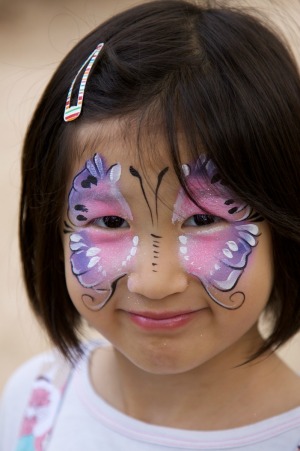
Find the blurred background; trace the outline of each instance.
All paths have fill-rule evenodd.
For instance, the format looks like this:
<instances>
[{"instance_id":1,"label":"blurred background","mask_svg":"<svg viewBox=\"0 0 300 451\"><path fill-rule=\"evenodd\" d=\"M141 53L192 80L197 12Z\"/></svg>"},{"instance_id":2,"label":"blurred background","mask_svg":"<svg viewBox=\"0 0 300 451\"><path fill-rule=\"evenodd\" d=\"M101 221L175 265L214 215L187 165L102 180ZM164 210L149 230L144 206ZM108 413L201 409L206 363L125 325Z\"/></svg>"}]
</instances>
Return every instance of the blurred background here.
<instances>
[{"instance_id":1,"label":"blurred background","mask_svg":"<svg viewBox=\"0 0 300 451\"><path fill-rule=\"evenodd\" d=\"M7 379L17 366L34 354L49 348L50 344L29 310L20 273L17 233L19 189L20 181L20 162L21 148L26 128L38 100L49 78L65 54L86 34L98 24L113 14L143 1L128 0L0 0L0 192L0 201L3 206L3 217L0 224L0 247L1 251L0 270L0 392ZM247 7L258 6L264 15L275 21L280 29L284 32L300 60L300 31L296 25L300 26L300 0L224 0L224 4L243 5ZM300 338L296 337L292 342L287 344L280 353L292 368L300 372L299 352L300 348Z\"/></svg>"}]
</instances>

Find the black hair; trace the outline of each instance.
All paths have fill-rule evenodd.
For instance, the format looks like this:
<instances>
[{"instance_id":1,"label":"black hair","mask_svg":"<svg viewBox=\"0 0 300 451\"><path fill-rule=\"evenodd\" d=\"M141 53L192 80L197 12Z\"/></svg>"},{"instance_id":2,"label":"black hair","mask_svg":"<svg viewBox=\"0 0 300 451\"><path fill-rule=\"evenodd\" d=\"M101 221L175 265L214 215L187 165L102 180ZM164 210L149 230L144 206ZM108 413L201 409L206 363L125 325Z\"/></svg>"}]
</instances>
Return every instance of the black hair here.
<instances>
[{"instance_id":1,"label":"black hair","mask_svg":"<svg viewBox=\"0 0 300 451\"><path fill-rule=\"evenodd\" d=\"M83 124L96 123L105 119L129 116L151 118L158 114L168 139L170 155L176 172L180 180L180 151L177 139L178 126L183 130L193 158L204 152L214 161L222 177L238 195L266 219L271 228L273 242L275 275L273 291L267 307L273 318L272 331L256 355L273 349L284 343L300 329L300 176L300 81L297 66L290 53L279 37L256 17L242 11L221 6L200 5L180 0L163 0L142 4L117 15L98 27L76 45L59 66L45 90L27 131L22 158L22 188L20 218L20 243L25 281L31 305L55 344L67 357L71 358L71 350L80 351L79 330L81 319L70 298L66 287L60 233L63 210L67 187L61 182L66 179L72 159L72 137ZM69 88L79 68L100 42L106 43L88 79L81 117L72 123L64 123L63 118L65 102Z\"/></svg>"}]
</instances>

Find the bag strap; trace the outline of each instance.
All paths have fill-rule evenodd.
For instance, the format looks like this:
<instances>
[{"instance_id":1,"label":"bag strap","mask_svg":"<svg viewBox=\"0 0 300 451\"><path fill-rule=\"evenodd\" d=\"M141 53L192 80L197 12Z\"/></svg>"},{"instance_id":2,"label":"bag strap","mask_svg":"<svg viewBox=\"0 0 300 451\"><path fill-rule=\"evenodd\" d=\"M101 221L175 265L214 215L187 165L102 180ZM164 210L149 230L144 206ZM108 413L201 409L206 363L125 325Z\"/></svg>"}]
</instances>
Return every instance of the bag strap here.
<instances>
[{"instance_id":1,"label":"bag strap","mask_svg":"<svg viewBox=\"0 0 300 451\"><path fill-rule=\"evenodd\" d=\"M29 398L22 420L17 444L16 451L45 451L55 424L59 412L61 407L64 395L72 374L72 369L70 364L61 358L58 359L62 361L57 364L57 359L43 363L38 375L34 380Z\"/></svg>"}]
</instances>

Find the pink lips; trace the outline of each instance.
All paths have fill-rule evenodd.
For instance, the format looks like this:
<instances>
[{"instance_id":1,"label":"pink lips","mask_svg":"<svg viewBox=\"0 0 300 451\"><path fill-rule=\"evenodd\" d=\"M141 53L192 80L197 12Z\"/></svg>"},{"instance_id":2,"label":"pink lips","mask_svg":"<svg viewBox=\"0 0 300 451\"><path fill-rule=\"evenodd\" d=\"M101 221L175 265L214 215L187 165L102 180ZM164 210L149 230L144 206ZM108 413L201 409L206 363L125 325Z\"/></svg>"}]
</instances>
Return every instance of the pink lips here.
<instances>
[{"instance_id":1,"label":"pink lips","mask_svg":"<svg viewBox=\"0 0 300 451\"><path fill-rule=\"evenodd\" d=\"M145 312L137 312L139 313L132 312L128 312L130 318L134 323L142 328L150 330L161 329L175 329L183 326L193 319L199 310L194 311L186 312L167 312L163 313Z\"/></svg>"}]
</instances>

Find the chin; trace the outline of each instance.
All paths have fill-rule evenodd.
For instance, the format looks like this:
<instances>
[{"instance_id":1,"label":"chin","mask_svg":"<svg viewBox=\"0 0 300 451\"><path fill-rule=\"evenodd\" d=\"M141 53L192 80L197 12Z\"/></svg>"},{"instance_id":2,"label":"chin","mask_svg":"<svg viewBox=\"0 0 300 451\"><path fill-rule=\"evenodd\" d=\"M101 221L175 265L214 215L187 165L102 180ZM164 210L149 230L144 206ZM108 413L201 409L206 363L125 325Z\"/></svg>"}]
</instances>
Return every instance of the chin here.
<instances>
[{"instance_id":1,"label":"chin","mask_svg":"<svg viewBox=\"0 0 300 451\"><path fill-rule=\"evenodd\" d=\"M192 370L200 364L194 360L196 359L189 359L186 352L181 352L167 343L167 340L163 340L159 343L153 344L151 346L145 347L141 353L123 353L123 356L136 367L148 373L159 375L172 375L184 373Z\"/></svg>"}]
</instances>

